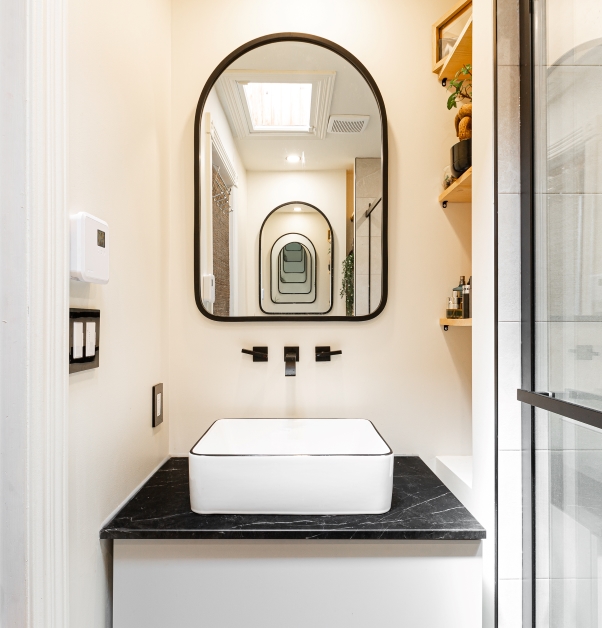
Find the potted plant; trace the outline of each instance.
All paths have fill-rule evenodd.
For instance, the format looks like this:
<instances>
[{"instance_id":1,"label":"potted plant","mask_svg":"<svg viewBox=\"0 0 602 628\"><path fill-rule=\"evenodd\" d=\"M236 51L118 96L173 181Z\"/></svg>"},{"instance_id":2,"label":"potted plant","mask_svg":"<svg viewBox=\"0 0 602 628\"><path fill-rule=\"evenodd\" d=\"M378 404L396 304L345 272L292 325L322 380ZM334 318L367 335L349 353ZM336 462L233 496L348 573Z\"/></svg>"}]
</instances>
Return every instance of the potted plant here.
<instances>
[{"instance_id":1,"label":"potted plant","mask_svg":"<svg viewBox=\"0 0 602 628\"><path fill-rule=\"evenodd\" d=\"M456 135L460 141L451 148L451 159L450 168L453 176L457 178L472 166L471 155L472 119L472 69L470 64L465 64L456 74L449 84L454 91L448 98L447 103L448 110L458 107L458 103L463 103L455 117Z\"/></svg>"}]
</instances>

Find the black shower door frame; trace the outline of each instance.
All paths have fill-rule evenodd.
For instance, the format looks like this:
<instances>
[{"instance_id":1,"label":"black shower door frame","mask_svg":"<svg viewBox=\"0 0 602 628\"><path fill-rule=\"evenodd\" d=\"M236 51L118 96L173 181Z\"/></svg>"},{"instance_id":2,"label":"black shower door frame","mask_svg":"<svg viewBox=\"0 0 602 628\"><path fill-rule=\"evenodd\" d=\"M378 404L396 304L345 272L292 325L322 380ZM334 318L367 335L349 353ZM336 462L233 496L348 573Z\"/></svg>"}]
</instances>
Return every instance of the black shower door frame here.
<instances>
[{"instance_id":1,"label":"black shower door frame","mask_svg":"<svg viewBox=\"0 0 602 628\"><path fill-rule=\"evenodd\" d=\"M535 409L541 409L602 430L602 412L554 397L549 391L535 391L535 214L534 175L535 171L534 64L534 37L533 0L519 0L520 34L520 99L521 247L521 389L517 390L517 398L522 404L522 447L523 541L523 628L536 628L535 581L536 577L535 480Z\"/></svg>"}]
</instances>

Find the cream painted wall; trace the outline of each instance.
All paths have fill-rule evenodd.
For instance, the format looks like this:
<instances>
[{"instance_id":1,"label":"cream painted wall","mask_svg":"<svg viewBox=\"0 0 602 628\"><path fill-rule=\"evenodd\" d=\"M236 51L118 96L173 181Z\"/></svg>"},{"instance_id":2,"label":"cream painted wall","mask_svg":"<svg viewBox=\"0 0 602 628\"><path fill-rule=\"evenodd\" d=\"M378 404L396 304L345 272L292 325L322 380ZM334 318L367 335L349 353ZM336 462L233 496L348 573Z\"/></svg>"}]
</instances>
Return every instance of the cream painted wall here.
<instances>
[{"instance_id":1,"label":"cream painted wall","mask_svg":"<svg viewBox=\"0 0 602 628\"><path fill-rule=\"evenodd\" d=\"M444 167L449 161L449 147L454 141L452 114L445 109L446 94L431 72L431 25L451 4L446 0L423 3L393 0L351 0L341 12L341 2L309 0L302 6L267 0L244 3L228 0L219 4L195 0L174 0L172 19L173 138L170 271L170 452L184 455L213 420L226 416L369 417L397 453L419 454L432 464L435 455L471 453L471 330L457 328L445 334L438 323L449 292L461 274L470 274L471 219L466 207L456 206L443 211L437 202ZM193 118L199 94L213 69L230 52L252 38L281 31L309 32L330 39L348 49L364 63L380 87L389 116L390 269L388 306L377 319L363 323L216 323L204 318L195 305L193 291ZM300 345L298 377L285 379L281 348L286 344ZM329 363L315 363L312 356L315 345L326 344L343 349L343 355ZM254 363L239 350L254 345L269 345L270 361L266 364ZM419 98L409 102L406 88L408 79ZM398 68L405 59L408 63L401 82Z\"/></svg>"},{"instance_id":2,"label":"cream painted wall","mask_svg":"<svg viewBox=\"0 0 602 628\"><path fill-rule=\"evenodd\" d=\"M473 238L486 265L476 283L482 319L478 333L480 389L474 392L476 414L471 424L471 336L468 328L443 332L437 321L460 274L470 274L471 217L467 207L458 205L443 211L436 201L453 136L452 114L445 109L445 93L431 72L431 24L451 6L449 0L416 3L411 0L347 0L344 12L340 0L307 0L302 6L273 0L238 1L176 0L110 0L101 4L74 2L70 5L69 42L70 104L70 211L86 210L110 222L112 238L112 278L107 286L72 285L71 305L101 308L101 368L71 377L70 485L71 565L71 626L109 626L109 561L103 560L98 531L103 521L168 453L184 455L213 420L225 416L357 416L371 419L397 453L418 454L431 464L436 455L470 453L475 430L475 488L483 505L479 512L492 540L493 406L491 392L493 318L490 307L492 233L489 213L492 115L486 99L473 127L482 131L473 144L484 174L478 197L483 209ZM204 318L195 306L193 284L193 120L198 97L210 73L229 52L254 37L280 31L300 31L326 37L348 49L364 63L381 89L389 119L389 216L390 222L389 301L382 316L364 323L216 323ZM489 2L475 0L475 55L486 78L490 69L493 23ZM166 383L168 421L155 431L150 428L150 388L159 381ZM283 378L282 345L299 343L301 354L297 378ZM313 348L320 343L343 349L343 355L329 363L314 363ZM254 363L239 350L254 344L268 344L271 360L266 364ZM491 563L486 557L486 600L491 600ZM413 101L407 98L408 71L411 75ZM403 82L398 69L405 62ZM488 87L481 98L492 98Z\"/></svg>"},{"instance_id":3,"label":"cream painted wall","mask_svg":"<svg viewBox=\"0 0 602 628\"><path fill-rule=\"evenodd\" d=\"M344 302L339 296L341 281L341 269L345 239L346 191L346 174L344 170L328 170L326 171L279 172L248 172L247 268L256 269L259 252L259 233L264 220L271 211L283 204L294 201L306 202L319 208L327 217L331 224L334 236L334 282L332 315L344 315ZM250 311L257 315L262 315L256 296L258 292L258 274L254 271L247 281L254 297L254 309ZM328 310L327 306L317 311ZM318 243L314 241L314 246L318 247Z\"/></svg>"},{"instance_id":4,"label":"cream painted wall","mask_svg":"<svg viewBox=\"0 0 602 628\"><path fill-rule=\"evenodd\" d=\"M100 368L70 376L69 494L70 546L70 626L96 628L110 626L111 543L99 541L99 529L110 514L168 454L168 422L155 429L151 427L151 386L162 381L166 386L166 401L170 395L167 373L167 333L169 214L170 1L166 0L106 0L69 3L68 43L69 105L69 212L87 211L107 221L111 231L110 282L103 286L71 282L71 306L101 309Z\"/></svg>"}]
</instances>

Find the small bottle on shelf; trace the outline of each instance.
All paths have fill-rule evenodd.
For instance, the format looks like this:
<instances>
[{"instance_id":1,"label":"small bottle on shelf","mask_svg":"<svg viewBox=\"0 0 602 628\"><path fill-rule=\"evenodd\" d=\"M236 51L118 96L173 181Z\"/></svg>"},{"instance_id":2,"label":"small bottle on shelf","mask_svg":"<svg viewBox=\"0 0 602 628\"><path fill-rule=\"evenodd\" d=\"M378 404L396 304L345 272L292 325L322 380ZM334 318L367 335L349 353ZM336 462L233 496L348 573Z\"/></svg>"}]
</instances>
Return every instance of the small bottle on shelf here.
<instances>
[{"instance_id":1,"label":"small bottle on shelf","mask_svg":"<svg viewBox=\"0 0 602 628\"><path fill-rule=\"evenodd\" d=\"M463 286L462 309L462 318L466 319L471 318L470 305L471 297L470 292L470 288L471 288L470 284L466 284Z\"/></svg>"},{"instance_id":2,"label":"small bottle on shelf","mask_svg":"<svg viewBox=\"0 0 602 628\"><path fill-rule=\"evenodd\" d=\"M462 310L459 306L456 298L451 296L448 300L448 306L446 310L446 318L451 319L457 319L462 317Z\"/></svg>"},{"instance_id":3,"label":"small bottle on shelf","mask_svg":"<svg viewBox=\"0 0 602 628\"><path fill-rule=\"evenodd\" d=\"M460 277L459 285L452 290L453 298L457 300L458 307L461 311L462 307L462 302L463 294L465 283L465 275Z\"/></svg>"}]
</instances>

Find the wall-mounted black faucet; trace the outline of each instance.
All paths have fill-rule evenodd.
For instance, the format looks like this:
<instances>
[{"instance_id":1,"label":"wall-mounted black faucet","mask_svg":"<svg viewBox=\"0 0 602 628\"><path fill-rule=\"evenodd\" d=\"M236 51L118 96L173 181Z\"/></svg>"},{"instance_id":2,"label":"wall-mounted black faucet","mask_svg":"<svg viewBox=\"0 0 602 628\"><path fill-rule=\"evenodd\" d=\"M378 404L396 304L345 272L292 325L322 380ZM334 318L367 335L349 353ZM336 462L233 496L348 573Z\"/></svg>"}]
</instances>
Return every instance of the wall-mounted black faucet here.
<instances>
[{"instance_id":1,"label":"wall-mounted black faucet","mask_svg":"<svg viewBox=\"0 0 602 628\"><path fill-rule=\"evenodd\" d=\"M315 351L315 357L317 362L331 361L331 356L336 355L341 355L343 350L339 350L331 351L329 346L316 346Z\"/></svg>"},{"instance_id":2,"label":"wall-mounted black faucet","mask_svg":"<svg viewBox=\"0 0 602 628\"><path fill-rule=\"evenodd\" d=\"M296 376L296 364L299 360L299 347L290 347L285 346L284 349L285 373L285 376Z\"/></svg>"},{"instance_id":3,"label":"wall-mounted black faucet","mask_svg":"<svg viewBox=\"0 0 602 628\"><path fill-rule=\"evenodd\" d=\"M240 351L244 354L253 355L253 362L268 362L268 346L254 346L252 350L243 349Z\"/></svg>"}]
</instances>

